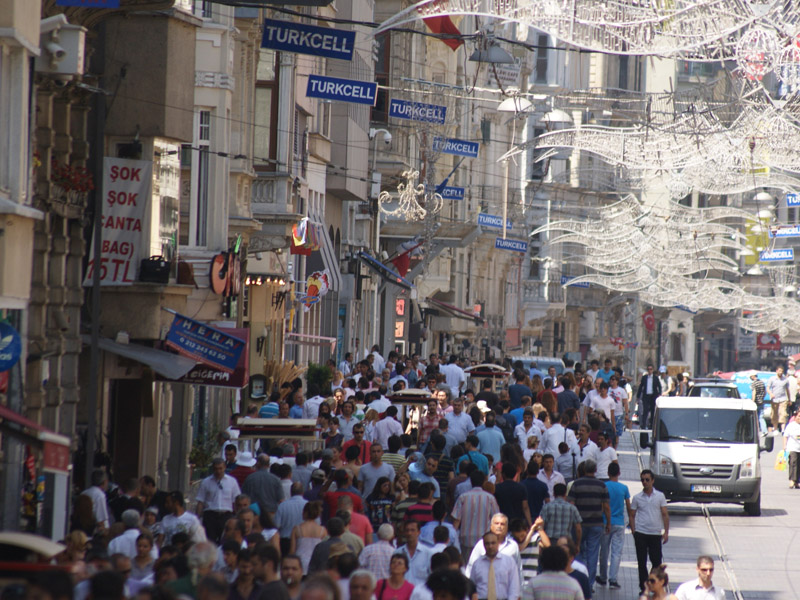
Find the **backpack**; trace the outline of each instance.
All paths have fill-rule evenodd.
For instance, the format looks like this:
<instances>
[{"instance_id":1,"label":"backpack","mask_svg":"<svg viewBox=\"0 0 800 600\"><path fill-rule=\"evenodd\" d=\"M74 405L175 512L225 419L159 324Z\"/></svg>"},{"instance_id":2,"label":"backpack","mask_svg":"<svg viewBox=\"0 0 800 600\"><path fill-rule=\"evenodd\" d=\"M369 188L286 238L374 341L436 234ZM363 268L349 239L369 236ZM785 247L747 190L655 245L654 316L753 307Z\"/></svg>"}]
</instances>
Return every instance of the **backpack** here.
<instances>
[{"instance_id":1,"label":"backpack","mask_svg":"<svg viewBox=\"0 0 800 600\"><path fill-rule=\"evenodd\" d=\"M505 439L506 443L513 443L517 440L514 435L514 428L505 416L497 415L495 424L501 431Z\"/></svg>"}]
</instances>

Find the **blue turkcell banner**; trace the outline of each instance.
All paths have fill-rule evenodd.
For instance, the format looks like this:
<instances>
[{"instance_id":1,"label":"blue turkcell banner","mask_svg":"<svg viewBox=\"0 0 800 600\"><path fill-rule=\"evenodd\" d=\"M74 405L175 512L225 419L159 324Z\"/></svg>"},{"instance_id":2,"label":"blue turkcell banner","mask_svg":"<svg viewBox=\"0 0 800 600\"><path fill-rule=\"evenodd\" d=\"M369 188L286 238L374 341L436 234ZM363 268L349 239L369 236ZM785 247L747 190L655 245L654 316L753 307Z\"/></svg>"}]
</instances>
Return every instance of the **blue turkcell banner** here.
<instances>
[{"instance_id":1,"label":"blue turkcell banner","mask_svg":"<svg viewBox=\"0 0 800 600\"><path fill-rule=\"evenodd\" d=\"M768 229L769 238L783 238L800 237L800 225L783 225L781 226L775 226Z\"/></svg>"},{"instance_id":2,"label":"blue turkcell banner","mask_svg":"<svg viewBox=\"0 0 800 600\"><path fill-rule=\"evenodd\" d=\"M589 288L590 286L589 282L584 282L570 283L571 280L576 279L573 277L562 275L560 280L562 286L566 285L572 287Z\"/></svg>"},{"instance_id":3,"label":"blue turkcell banner","mask_svg":"<svg viewBox=\"0 0 800 600\"><path fill-rule=\"evenodd\" d=\"M478 225L485 227L489 227L493 228L502 229L502 217L488 214L484 213L479 213L478 218ZM506 229L512 229L512 223L510 219L506 219Z\"/></svg>"},{"instance_id":4,"label":"blue turkcell banner","mask_svg":"<svg viewBox=\"0 0 800 600\"><path fill-rule=\"evenodd\" d=\"M495 243L495 248L505 250L523 253L527 253L528 243L522 240L510 239L504 239L501 237L497 237Z\"/></svg>"},{"instance_id":5,"label":"blue turkcell banner","mask_svg":"<svg viewBox=\"0 0 800 600\"><path fill-rule=\"evenodd\" d=\"M465 195L465 188L461 187L451 186L446 186L436 189L441 195L443 199L456 200L463 200Z\"/></svg>"},{"instance_id":6,"label":"blue turkcell banner","mask_svg":"<svg viewBox=\"0 0 800 600\"><path fill-rule=\"evenodd\" d=\"M227 373L233 373L245 346L245 341L218 329L176 313L166 339L166 345L176 350L183 355L219 369Z\"/></svg>"},{"instance_id":7,"label":"blue turkcell banner","mask_svg":"<svg viewBox=\"0 0 800 600\"><path fill-rule=\"evenodd\" d=\"M63 6L78 7L89 8L120 8L120 0L56 0L56 6Z\"/></svg>"},{"instance_id":8,"label":"blue turkcell banner","mask_svg":"<svg viewBox=\"0 0 800 600\"><path fill-rule=\"evenodd\" d=\"M306 96L311 97L374 106L377 93L377 83L343 79L316 75L309 75Z\"/></svg>"},{"instance_id":9,"label":"blue turkcell banner","mask_svg":"<svg viewBox=\"0 0 800 600\"><path fill-rule=\"evenodd\" d=\"M782 249L765 250L760 252L759 259L762 262L766 262L787 261L794 260L794 253L793 248L780 248Z\"/></svg>"},{"instance_id":10,"label":"blue turkcell banner","mask_svg":"<svg viewBox=\"0 0 800 600\"><path fill-rule=\"evenodd\" d=\"M402 119L439 124L445 124L447 107L443 106L408 101L396 99L391 99L389 109L389 116Z\"/></svg>"},{"instance_id":11,"label":"blue turkcell banner","mask_svg":"<svg viewBox=\"0 0 800 600\"><path fill-rule=\"evenodd\" d=\"M786 201L787 207L795 207L800 206L800 194L796 193L786 193Z\"/></svg>"},{"instance_id":12,"label":"blue turkcell banner","mask_svg":"<svg viewBox=\"0 0 800 600\"><path fill-rule=\"evenodd\" d=\"M265 19L261 47L270 49L351 61L353 55L356 31L348 31L278 20Z\"/></svg>"},{"instance_id":13,"label":"blue turkcell banner","mask_svg":"<svg viewBox=\"0 0 800 600\"><path fill-rule=\"evenodd\" d=\"M434 151L443 152L441 153L473 158L477 158L479 151L479 143L456 139L444 139L440 137L435 137L433 141L433 147Z\"/></svg>"}]
</instances>

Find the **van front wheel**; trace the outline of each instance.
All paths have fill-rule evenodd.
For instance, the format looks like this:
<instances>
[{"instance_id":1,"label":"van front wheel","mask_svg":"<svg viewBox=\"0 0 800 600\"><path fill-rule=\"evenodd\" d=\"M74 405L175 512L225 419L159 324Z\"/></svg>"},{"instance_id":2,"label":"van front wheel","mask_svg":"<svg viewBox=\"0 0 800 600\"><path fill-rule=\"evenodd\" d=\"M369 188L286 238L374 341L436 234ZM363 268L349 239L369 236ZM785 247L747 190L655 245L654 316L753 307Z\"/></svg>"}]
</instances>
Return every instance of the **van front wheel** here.
<instances>
[{"instance_id":1,"label":"van front wheel","mask_svg":"<svg viewBox=\"0 0 800 600\"><path fill-rule=\"evenodd\" d=\"M761 516L761 503L760 490L757 498L752 502L748 502L744 503L744 509L746 514L750 516Z\"/></svg>"}]
</instances>

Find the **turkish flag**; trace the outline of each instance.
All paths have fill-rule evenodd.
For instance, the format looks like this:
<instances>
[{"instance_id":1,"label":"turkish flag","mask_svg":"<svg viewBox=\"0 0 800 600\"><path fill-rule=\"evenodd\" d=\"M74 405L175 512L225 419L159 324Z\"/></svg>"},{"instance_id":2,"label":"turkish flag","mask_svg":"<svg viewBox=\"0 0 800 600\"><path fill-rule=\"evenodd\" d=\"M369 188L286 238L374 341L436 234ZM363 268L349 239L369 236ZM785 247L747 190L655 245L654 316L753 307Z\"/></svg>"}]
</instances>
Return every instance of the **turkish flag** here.
<instances>
[{"instance_id":1,"label":"turkish flag","mask_svg":"<svg viewBox=\"0 0 800 600\"><path fill-rule=\"evenodd\" d=\"M653 310L649 308L649 310L643 313L642 318L645 329L649 332L654 332L656 323Z\"/></svg>"}]
</instances>

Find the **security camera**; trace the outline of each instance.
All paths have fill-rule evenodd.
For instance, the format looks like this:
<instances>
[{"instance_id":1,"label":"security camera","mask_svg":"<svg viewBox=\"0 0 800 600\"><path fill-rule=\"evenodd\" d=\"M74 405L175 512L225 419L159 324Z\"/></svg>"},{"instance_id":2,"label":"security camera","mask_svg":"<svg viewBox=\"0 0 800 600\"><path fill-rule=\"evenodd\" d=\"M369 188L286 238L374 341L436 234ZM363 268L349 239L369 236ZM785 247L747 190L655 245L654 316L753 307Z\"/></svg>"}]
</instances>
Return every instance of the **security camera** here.
<instances>
[{"instance_id":1,"label":"security camera","mask_svg":"<svg viewBox=\"0 0 800 600\"><path fill-rule=\"evenodd\" d=\"M54 41L51 41L45 44L45 50L50 54L51 58L51 63L55 64L63 60L67 53L65 49L60 45Z\"/></svg>"},{"instance_id":2,"label":"security camera","mask_svg":"<svg viewBox=\"0 0 800 600\"><path fill-rule=\"evenodd\" d=\"M65 87L73 79L72 75L66 74L55 74L52 78L54 85L58 87Z\"/></svg>"},{"instance_id":3,"label":"security camera","mask_svg":"<svg viewBox=\"0 0 800 600\"><path fill-rule=\"evenodd\" d=\"M391 133L385 133L383 137L384 144L387 148L388 147L390 146L393 138L392 137Z\"/></svg>"},{"instance_id":4,"label":"security camera","mask_svg":"<svg viewBox=\"0 0 800 600\"><path fill-rule=\"evenodd\" d=\"M256 260L262 260L263 256L262 252L256 252L255 255Z\"/></svg>"}]
</instances>

